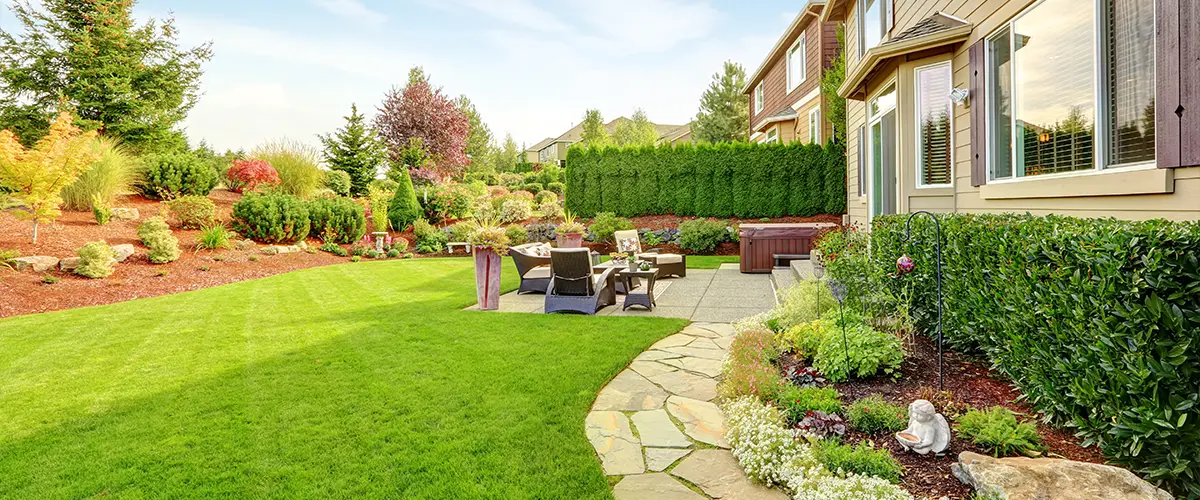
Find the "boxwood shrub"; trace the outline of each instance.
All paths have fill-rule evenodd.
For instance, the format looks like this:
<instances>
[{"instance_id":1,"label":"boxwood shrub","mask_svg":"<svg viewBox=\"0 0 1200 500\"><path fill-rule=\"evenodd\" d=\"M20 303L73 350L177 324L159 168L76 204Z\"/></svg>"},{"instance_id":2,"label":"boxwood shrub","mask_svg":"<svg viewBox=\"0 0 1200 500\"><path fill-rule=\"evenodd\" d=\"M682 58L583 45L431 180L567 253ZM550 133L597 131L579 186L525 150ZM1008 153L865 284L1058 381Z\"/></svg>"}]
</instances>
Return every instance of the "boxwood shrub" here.
<instances>
[{"instance_id":1,"label":"boxwood shrub","mask_svg":"<svg viewBox=\"0 0 1200 500\"><path fill-rule=\"evenodd\" d=\"M981 352L1019 385L1032 405L1058 423L1073 427L1089 444L1096 443L1113 462L1128 467L1182 496L1200 496L1200 463L1194 452L1200 448L1200 249L1200 224L1157 220L1140 222L1055 216L958 214L942 217L946 338L961 349ZM877 277L894 271L897 257L907 252L916 262L916 271L897 279L879 278L879 286L910 289L910 311L925 331L933 332L937 303L933 273L932 224L923 218L913 220L914 243L901 244L906 216L875 217L871 234L871 273Z\"/></svg>"},{"instance_id":2,"label":"boxwood shrub","mask_svg":"<svg viewBox=\"0 0 1200 500\"><path fill-rule=\"evenodd\" d=\"M291 243L302 240L309 234L311 221L307 205L300 197L274 192L269 193L250 193L233 205L233 228L247 238L264 243Z\"/></svg>"},{"instance_id":3,"label":"boxwood shrub","mask_svg":"<svg viewBox=\"0 0 1200 500\"><path fill-rule=\"evenodd\" d=\"M569 150L566 170L567 210L587 218L601 212L611 212L624 217L653 214L693 215L711 217L777 217L789 215L808 216L824 213L839 214L845 212L845 154L839 146L824 147L804 144L774 145L721 143L715 144L648 147L587 149L576 146Z\"/></svg>"},{"instance_id":4,"label":"boxwood shrub","mask_svg":"<svg viewBox=\"0 0 1200 500\"><path fill-rule=\"evenodd\" d=\"M351 199L343 197L323 197L315 199L308 203L308 208L310 223L310 233L328 241L332 241L336 243L351 243L361 238L366 230L366 219L363 207Z\"/></svg>"}]
</instances>

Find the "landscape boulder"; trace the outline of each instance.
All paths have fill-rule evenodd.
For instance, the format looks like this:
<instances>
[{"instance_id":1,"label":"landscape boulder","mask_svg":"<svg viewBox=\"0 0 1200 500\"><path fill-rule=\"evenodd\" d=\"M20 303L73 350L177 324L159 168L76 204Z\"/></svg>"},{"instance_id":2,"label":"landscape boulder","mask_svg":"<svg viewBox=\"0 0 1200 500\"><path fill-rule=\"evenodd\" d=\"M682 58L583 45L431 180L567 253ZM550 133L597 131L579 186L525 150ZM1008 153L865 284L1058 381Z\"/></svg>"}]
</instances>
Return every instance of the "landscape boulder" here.
<instances>
[{"instance_id":1,"label":"landscape boulder","mask_svg":"<svg viewBox=\"0 0 1200 500\"><path fill-rule=\"evenodd\" d=\"M294 245L289 246L267 246L262 249L262 253L270 255L280 254L297 253L302 251L301 247Z\"/></svg>"},{"instance_id":2,"label":"landscape boulder","mask_svg":"<svg viewBox=\"0 0 1200 500\"><path fill-rule=\"evenodd\" d=\"M62 259L59 263L59 268L63 271L72 271L77 268L81 259L78 257L70 257Z\"/></svg>"},{"instance_id":3,"label":"landscape boulder","mask_svg":"<svg viewBox=\"0 0 1200 500\"><path fill-rule=\"evenodd\" d=\"M138 220L140 217L139 209L135 208L111 208L111 217L115 220Z\"/></svg>"},{"instance_id":4,"label":"landscape boulder","mask_svg":"<svg viewBox=\"0 0 1200 500\"><path fill-rule=\"evenodd\" d=\"M44 272L49 270L56 266L59 262L58 258L51 256L27 256L13 259L10 262L17 271L30 270L37 272Z\"/></svg>"},{"instance_id":5,"label":"landscape boulder","mask_svg":"<svg viewBox=\"0 0 1200 500\"><path fill-rule=\"evenodd\" d=\"M951 466L953 472L960 481L971 486L982 495L994 495L1011 500L1084 500L1120 499L1125 500L1169 500L1173 498L1170 494L1146 482L1127 470L1106 465L1051 458L1027 458L1023 457L995 458L971 452L964 452L959 455L959 462Z\"/></svg>"},{"instance_id":6,"label":"landscape boulder","mask_svg":"<svg viewBox=\"0 0 1200 500\"><path fill-rule=\"evenodd\" d=\"M135 247L131 244L122 244L118 245L115 245L111 247L117 254L116 261L119 262L123 262L135 253Z\"/></svg>"}]
</instances>

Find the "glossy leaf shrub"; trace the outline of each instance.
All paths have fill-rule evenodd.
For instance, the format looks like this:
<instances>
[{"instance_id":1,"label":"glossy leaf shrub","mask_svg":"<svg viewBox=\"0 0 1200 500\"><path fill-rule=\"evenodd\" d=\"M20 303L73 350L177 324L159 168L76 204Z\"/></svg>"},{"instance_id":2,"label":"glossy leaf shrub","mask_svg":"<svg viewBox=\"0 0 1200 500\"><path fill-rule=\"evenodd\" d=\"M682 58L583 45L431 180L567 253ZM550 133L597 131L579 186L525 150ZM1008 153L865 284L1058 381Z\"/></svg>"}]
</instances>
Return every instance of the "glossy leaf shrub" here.
<instances>
[{"instance_id":1,"label":"glossy leaf shrub","mask_svg":"<svg viewBox=\"0 0 1200 500\"><path fill-rule=\"evenodd\" d=\"M265 187L278 186L281 181L278 171L268 162L261 159L234 159L225 175L225 184L232 190L240 193L254 190L259 187Z\"/></svg>"},{"instance_id":2,"label":"glossy leaf shrub","mask_svg":"<svg viewBox=\"0 0 1200 500\"><path fill-rule=\"evenodd\" d=\"M1156 220L1139 222L1054 216L960 214L942 217L945 309L944 331L948 342L959 349L980 352L998 369L1012 378L1035 408L1055 422L1071 427L1089 442L1098 444L1109 459L1164 485L1178 496L1200 495L1200 462L1194 453L1200 446L1200 277L1200 224ZM923 244L900 244L906 218L899 216L874 218L871 236L871 267L879 288L911 289L910 310L921 329L932 333L936 314L936 290L933 279L932 225L925 219L914 220L913 229ZM903 253L913 257L916 270L897 279L887 278Z\"/></svg>"},{"instance_id":3,"label":"glossy leaf shrub","mask_svg":"<svg viewBox=\"0 0 1200 500\"><path fill-rule=\"evenodd\" d=\"M840 147L823 148L817 145L774 145L721 143L717 144L616 148L594 148L572 147L568 153L566 175L567 209L585 217L601 212L612 212L625 217L654 214L694 215L712 217L776 217L788 215L810 216L825 213L839 214L845 211L845 156Z\"/></svg>"}]
</instances>

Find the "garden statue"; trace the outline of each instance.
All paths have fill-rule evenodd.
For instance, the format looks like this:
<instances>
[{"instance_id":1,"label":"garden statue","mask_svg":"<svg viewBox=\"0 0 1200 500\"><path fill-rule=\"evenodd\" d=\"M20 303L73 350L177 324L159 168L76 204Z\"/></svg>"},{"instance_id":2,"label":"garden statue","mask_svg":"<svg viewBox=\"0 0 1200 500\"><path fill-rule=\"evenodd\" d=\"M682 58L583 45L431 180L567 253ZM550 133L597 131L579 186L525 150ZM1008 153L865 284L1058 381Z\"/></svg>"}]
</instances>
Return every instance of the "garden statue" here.
<instances>
[{"instance_id":1,"label":"garden statue","mask_svg":"<svg viewBox=\"0 0 1200 500\"><path fill-rule=\"evenodd\" d=\"M896 434L897 439L905 450L910 450L922 455L932 452L936 454L941 453L949 447L950 436L950 428L944 416L936 412L933 404L926 400L916 400L909 407L909 425L907 429Z\"/></svg>"},{"instance_id":2,"label":"garden statue","mask_svg":"<svg viewBox=\"0 0 1200 500\"><path fill-rule=\"evenodd\" d=\"M380 253L384 252L385 239L389 234L386 232L373 232L372 235L375 236L375 250Z\"/></svg>"}]
</instances>

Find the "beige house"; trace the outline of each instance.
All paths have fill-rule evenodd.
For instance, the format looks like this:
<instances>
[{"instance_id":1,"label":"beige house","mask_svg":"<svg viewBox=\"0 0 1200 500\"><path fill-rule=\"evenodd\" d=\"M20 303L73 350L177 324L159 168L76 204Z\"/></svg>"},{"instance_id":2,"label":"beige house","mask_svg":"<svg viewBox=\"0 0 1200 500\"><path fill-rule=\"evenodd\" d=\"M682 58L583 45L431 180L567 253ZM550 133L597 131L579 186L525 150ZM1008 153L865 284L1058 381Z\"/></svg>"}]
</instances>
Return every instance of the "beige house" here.
<instances>
[{"instance_id":1,"label":"beige house","mask_svg":"<svg viewBox=\"0 0 1200 500\"><path fill-rule=\"evenodd\" d=\"M559 136L554 138L547 138L524 151L525 161L532 163L560 162L566 159L568 147L582 139L583 127L581 122ZM691 125L666 125L654 124L660 136L658 140L659 144L666 142L674 144L691 141ZM619 117L605 124L605 128L610 135L614 133L618 123L631 121L626 117Z\"/></svg>"},{"instance_id":2,"label":"beige house","mask_svg":"<svg viewBox=\"0 0 1200 500\"><path fill-rule=\"evenodd\" d=\"M1182 0L830 0L821 15L824 22L845 22L847 77L838 94L848 98L848 209L850 222L867 224L874 215L920 211L993 213L1012 212L1090 217L1200 219L1200 83L1200 1Z\"/></svg>"},{"instance_id":3,"label":"beige house","mask_svg":"<svg viewBox=\"0 0 1200 500\"><path fill-rule=\"evenodd\" d=\"M824 143L833 130L823 111L823 97L820 92L820 82L825 71L837 54L836 22L822 22L820 17L825 1L814 0L807 3L776 42L761 64L750 77L742 91L750 100L750 141L764 143L790 143L798 141L808 143Z\"/></svg>"}]
</instances>

